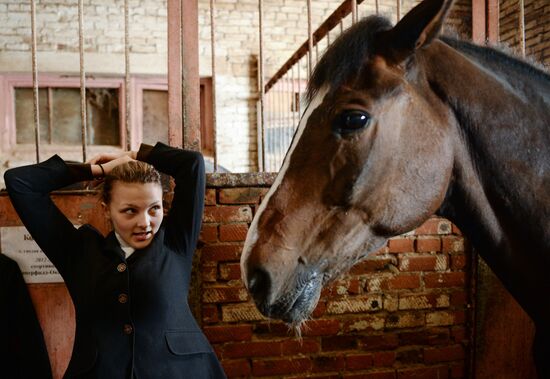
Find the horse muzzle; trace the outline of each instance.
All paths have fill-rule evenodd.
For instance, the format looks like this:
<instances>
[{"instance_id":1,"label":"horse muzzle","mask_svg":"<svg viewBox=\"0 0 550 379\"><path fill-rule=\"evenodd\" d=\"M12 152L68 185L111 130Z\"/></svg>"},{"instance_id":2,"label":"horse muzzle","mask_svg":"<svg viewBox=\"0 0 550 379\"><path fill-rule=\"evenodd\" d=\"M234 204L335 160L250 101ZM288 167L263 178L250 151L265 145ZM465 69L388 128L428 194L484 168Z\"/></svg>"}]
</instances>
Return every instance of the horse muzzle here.
<instances>
[{"instance_id":1,"label":"horse muzzle","mask_svg":"<svg viewBox=\"0 0 550 379\"><path fill-rule=\"evenodd\" d=\"M288 323L294 324L303 321L308 318L313 311L318 302L323 284L323 275L315 269L305 270L295 275L293 280L286 281L283 286L275 286L272 277L268 272L261 268L257 268L248 274L248 289L261 313L267 317L282 320ZM275 287L282 288L274 293Z\"/></svg>"}]
</instances>

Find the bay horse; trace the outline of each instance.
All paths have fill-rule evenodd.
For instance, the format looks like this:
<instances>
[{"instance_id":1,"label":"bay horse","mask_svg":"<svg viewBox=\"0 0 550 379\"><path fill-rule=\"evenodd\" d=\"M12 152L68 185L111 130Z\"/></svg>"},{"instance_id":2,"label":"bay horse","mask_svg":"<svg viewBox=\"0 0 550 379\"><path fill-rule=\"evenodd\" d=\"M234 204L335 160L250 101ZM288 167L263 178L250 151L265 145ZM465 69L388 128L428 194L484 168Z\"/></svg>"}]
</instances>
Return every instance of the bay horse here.
<instances>
[{"instance_id":1,"label":"bay horse","mask_svg":"<svg viewBox=\"0 0 550 379\"><path fill-rule=\"evenodd\" d=\"M308 85L308 104L279 173L254 218L248 233L241 260L243 281L263 315L296 324L307 318L316 306L322 286L383 246L388 238L414 229L434 214L447 218L460 228L510 292L536 323L534 356L540 378L550 378L550 359L544 356L550 349L550 161L550 76L541 69L494 49L438 35L453 0L426 0L415 7L393 27L386 19L374 15L362 20L350 28L329 47L317 65Z\"/></svg>"}]
</instances>

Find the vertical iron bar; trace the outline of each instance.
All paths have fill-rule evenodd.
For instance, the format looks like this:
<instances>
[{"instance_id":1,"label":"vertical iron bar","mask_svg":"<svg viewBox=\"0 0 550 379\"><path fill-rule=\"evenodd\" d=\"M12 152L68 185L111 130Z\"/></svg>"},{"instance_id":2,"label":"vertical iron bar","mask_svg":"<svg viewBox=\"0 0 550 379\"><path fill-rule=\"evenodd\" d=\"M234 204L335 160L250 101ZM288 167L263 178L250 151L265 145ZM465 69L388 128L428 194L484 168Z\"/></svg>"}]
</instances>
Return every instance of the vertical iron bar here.
<instances>
[{"instance_id":1,"label":"vertical iron bar","mask_svg":"<svg viewBox=\"0 0 550 379\"><path fill-rule=\"evenodd\" d=\"M344 29L343 20L344 19L341 19L339 24L340 26L340 34L342 34Z\"/></svg>"},{"instance_id":2,"label":"vertical iron bar","mask_svg":"<svg viewBox=\"0 0 550 379\"><path fill-rule=\"evenodd\" d=\"M379 15L379 0L375 0L375 9L376 15Z\"/></svg>"},{"instance_id":3,"label":"vertical iron bar","mask_svg":"<svg viewBox=\"0 0 550 379\"><path fill-rule=\"evenodd\" d=\"M216 103L216 70L215 47L215 0L210 0L210 11L211 33L211 67L212 71L211 75L212 81L212 86L211 90L212 98L212 118L213 136L214 172L218 172L218 160L217 137L217 126Z\"/></svg>"},{"instance_id":4,"label":"vertical iron bar","mask_svg":"<svg viewBox=\"0 0 550 379\"><path fill-rule=\"evenodd\" d=\"M84 60L84 41L83 34L84 36L83 4L83 0L79 0L78 3L79 41L80 70L80 96L81 118L81 137L83 162L86 162L87 158L87 113L85 69Z\"/></svg>"},{"instance_id":5,"label":"vertical iron bar","mask_svg":"<svg viewBox=\"0 0 550 379\"><path fill-rule=\"evenodd\" d=\"M519 18L520 46L520 50L523 57L527 56L526 55L526 46L525 25L525 5L524 0L519 0Z\"/></svg>"},{"instance_id":6,"label":"vertical iron bar","mask_svg":"<svg viewBox=\"0 0 550 379\"><path fill-rule=\"evenodd\" d=\"M36 21L36 11L35 0L31 0L31 31L32 37L31 52L32 66L33 88L33 101L35 136L36 160L38 164L40 161L40 135L39 112L39 89L38 85L37 50Z\"/></svg>"},{"instance_id":7,"label":"vertical iron bar","mask_svg":"<svg viewBox=\"0 0 550 379\"><path fill-rule=\"evenodd\" d=\"M313 40L312 23L312 19L311 0L307 0L307 7L308 29L308 49L309 53L308 60L308 80L311 76L311 75L313 68L313 53L312 55L313 47Z\"/></svg>"},{"instance_id":8,"label":"vertical iron bar","mask_svg":"<svg viewBox=\"0 0 550 379\"><path fill-rule=\"evenodd\" d=\"M357 0L351 0L351 4L352 18L352 25L356 23L357 21Z\"/></svg>"},{"instance_id":9,"label":"vertical iron bar","mask_svg":"<svg viewBox=\"0 0 550 379\"><path fill-rule=\"evenodd\" d=\"M401 0L396 0L396 13L397 23L400 19L401 17Z\"/></svg>"},{"instance_id":10,"label":"vertical iron bar","mask_svg":"<svg viewBox=\"0 0 550 379\"><path fill-rule=\"evenodd\" d=\"M127 151L132 149L131 142L131 122L130 118L131 114L130 109L130 65L129 32L129 0L124 0L124 32L125 48L124 52L125 58L125 119L126 141L126 147Z\"/></svg>"},{"instance_id":11,"label":"vertical iron bar","mask_svg":"<svg viewBox=\"0 0 550 379\"><path fill-rule=\"evenodd\" d=\"M48 119L48 124L49 142L50 146L52 144L53 126L53 97L52 88L48 86L47 91L47 99Z\"/></svg>"},{"instance_id":12,"label":"vertical iron bar","mask_svg":"<svg viewBox=\"0 0 550 379\"><path fill-rule=\"evenodd\" d=\"M296 128L298 127L299 121L301 117L301 95L302 97L301 90L301 57L298 62L298 88L298 97L297 101L298 101L297 107L298 113L298 123L296 124Z\"/></svg>"},{"instance_id":13,"label":"vertical iron bar","mask_svg":"<svg viewBox=\"0 0 550 379\"><path fill-rule=\"evenodd\" d=\"M292 66L291 71L291 77L292 83L291 81L292 99L291 97L292 105L292 110L291 108L292 114L292 127L293 129L296 124L296 117L297 103L295 87L295 68L296 64Z\"/></svg>"},{"instance_id":14,"label":"vertical iron bar","mask_svg":"<svg viewBox=\"0 0 550 379\"><path fill-rule=\"evenodd\" d=\"M259 10L259 74L260 108L260 124L257 132L258 156L259 171L265 171L265 141L266 143L265 134L265 95L264 72L263 36L263 0L258 0Z\"/></svg>"}]
</instances>

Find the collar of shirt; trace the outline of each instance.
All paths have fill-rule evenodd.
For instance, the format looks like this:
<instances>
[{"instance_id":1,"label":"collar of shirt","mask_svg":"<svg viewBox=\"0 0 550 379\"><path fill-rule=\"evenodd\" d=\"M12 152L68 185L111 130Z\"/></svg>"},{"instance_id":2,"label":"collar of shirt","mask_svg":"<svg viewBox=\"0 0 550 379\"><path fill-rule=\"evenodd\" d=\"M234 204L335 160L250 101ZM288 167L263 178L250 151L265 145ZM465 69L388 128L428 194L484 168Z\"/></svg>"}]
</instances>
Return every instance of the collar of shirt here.
<instances>
[{"instance_id":1,"label":"collar of shirt","mask_svg":"<svg viewBox=\"0 0 550 379\"><path fill-rule=\"evenodd\" d=\"M125 254L125 258L128 258L135 250L134 248L129 245L121 238L119 234L115 232L115 235L119 243L121 248L124 252Z\"/></svg>"}]
</instances>

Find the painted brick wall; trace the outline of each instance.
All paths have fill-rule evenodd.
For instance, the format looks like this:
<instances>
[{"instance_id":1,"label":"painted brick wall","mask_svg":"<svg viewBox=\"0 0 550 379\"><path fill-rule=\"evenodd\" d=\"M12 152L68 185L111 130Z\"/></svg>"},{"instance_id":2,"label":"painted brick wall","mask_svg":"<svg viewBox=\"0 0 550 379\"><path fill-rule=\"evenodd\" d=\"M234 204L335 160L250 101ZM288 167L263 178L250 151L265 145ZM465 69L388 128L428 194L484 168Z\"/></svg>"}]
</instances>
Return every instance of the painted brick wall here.
<instances>
[{"instance_id":1,"label":"painted brick wall","mask_svg":"<svg viewBox=\"0 0 550 379\"><path fill-rule=\"evenodd\" d=\"M525 0L525 26L526 48L526 55L537 62L542 62L547 68L550 67L550 3L546 0ZM520 34L519 33L519 2L515 0L500 0L500 42L509 47L519 55Z\"/></svg>"},{"instance_id":2,"label":"painted brick wall","mask_svg":"<svg viewBox=\"0 0 550 379\"><path fill-rule=\"evenodd\" d=\"M440 378L461 378L466 376L469 339L469 265L464 240L455 226L445 219L432 218L414 232L393 239L377 254L353 267L349 273L323 290L320 302L303 333L303 340L297 340L282 322L266 320L255 308L241 281L239 259L248 226L267 188L253 187L209 188L201 238L200 261L200 274L202 278L201 313L202 326L230 378L247 377L303 378L307 375L320 378L369 378L373 379Z\"/></svg>"}]
</instances>

